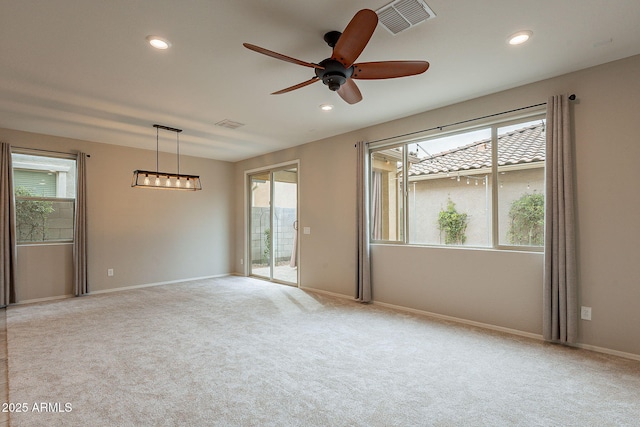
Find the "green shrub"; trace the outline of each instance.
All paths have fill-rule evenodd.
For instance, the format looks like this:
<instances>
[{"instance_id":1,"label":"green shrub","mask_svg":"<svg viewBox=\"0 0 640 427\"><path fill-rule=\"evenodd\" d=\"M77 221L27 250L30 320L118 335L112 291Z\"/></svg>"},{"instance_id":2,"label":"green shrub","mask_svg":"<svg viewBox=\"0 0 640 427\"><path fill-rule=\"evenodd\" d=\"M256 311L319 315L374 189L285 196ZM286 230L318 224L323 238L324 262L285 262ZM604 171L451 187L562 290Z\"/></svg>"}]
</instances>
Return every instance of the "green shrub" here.
<instances>
[{"instance_id":1,"label":"green shrub","mask_svg":"<svg viewBox=\"0 0 640 427\"><path fill-rule=\"evenodd\" d=\"M467 239L465 234L468 223L468 215L465 213L461 213L457 212L454 202L449 198L447 204L447 209L439 211L438 223L440 231L445 233L445 244L463 245Z\"/></svg>"},{"instance_id":2,"label":"green shrub","mask_svg":"<svg viewBox=\"0 0 640 427\"><path fill-rule=\"evenodd\" d=\"M511 204L509 212L510 226L507 235L510 243L514 245L519 245L542 246L544 243L544 195L537 193L530 194L526 193Z\"/></svg>"},{"instance_id":3,"label":"green shrub","mask_svg":"<svg viewBox=\"0 0 640 427\"><path fill-rule=\"evenodd\" d=\"M265 248L263 252L265 261L265 263L268 263L270 258L271 248L271 233L270 229L265 229L264 232L264 238Z\"/></svg>"},{"instance_id":4,"label":"green shrub","mask_svg":"<svg viewBox=\"0 0 640 427\"><path fill-rule=\"evenodd\" d=\"M15 196L16 228L18 241L26 241L30 242L39 241L44 241L46 237L47 225L47 220L49 215L54 212L53 203L48 201L23 199L19 197L32 197L35 195L23 187L19 187L15 189Z\"/></svg>"}]
</instances>

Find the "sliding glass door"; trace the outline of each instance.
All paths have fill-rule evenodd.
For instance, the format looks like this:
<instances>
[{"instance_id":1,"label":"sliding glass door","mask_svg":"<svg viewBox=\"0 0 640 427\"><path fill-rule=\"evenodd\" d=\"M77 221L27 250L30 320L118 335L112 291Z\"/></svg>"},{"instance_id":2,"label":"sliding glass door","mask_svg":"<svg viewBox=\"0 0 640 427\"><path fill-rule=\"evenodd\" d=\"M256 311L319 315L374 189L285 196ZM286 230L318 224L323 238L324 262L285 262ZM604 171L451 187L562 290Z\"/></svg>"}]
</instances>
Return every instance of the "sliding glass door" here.
<instances>
[{"instance_id":1,"label":"sliding glass door","mask_svg":"<svg viewBox=\"0 0 640 427\"><path fill-rule=\"evenodd\" d=\"M269 171L249 176L250 195L249 236L250 274L265 278L270 278L271 274L271 261L270 256L271 238L270 234L271 226L271 214L270 210L271 202L271 175Z\"/></svg>"},{"instance_id":2,"label":"sliding glass door","mask_svg":"<svg viewBox=\"0 0 640 427\"><path fill-rule=\"evenodd\" d=\"M288 284L298 285L297 202L298 196L297 175L297 165L287 167L251 174L248 181L249 187L250 203L248 227L249 237L250 275Z\"/></svg>"}]
</instances>

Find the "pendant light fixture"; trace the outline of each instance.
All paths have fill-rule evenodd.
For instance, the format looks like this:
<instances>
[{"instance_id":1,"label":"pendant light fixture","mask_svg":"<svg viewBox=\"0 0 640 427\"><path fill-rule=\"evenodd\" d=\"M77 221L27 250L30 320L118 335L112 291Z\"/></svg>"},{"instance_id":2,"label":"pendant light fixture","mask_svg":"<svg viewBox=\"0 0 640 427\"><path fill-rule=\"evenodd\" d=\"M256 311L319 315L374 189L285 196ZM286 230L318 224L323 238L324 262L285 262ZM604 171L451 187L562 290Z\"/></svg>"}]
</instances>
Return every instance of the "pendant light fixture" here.
<instances>
[{"instance_id":1,"label":"pendant light fixture","mask_svg":"<svg viewBox=\"0 0 640 427\"><path fill-rule=\"evenodd\" d=\"M156 129L156 171L137 170L133 171L132 187L161 189L184 190L193 191L202 190L200 177L195 175L190 175L180 174L179 134L183 130L157 124L153 124ZM159 129L170 131L176 133L177 160L177 173L172 173L160 172L158 167L159 151Z\"/></svg>"}]
</instances>

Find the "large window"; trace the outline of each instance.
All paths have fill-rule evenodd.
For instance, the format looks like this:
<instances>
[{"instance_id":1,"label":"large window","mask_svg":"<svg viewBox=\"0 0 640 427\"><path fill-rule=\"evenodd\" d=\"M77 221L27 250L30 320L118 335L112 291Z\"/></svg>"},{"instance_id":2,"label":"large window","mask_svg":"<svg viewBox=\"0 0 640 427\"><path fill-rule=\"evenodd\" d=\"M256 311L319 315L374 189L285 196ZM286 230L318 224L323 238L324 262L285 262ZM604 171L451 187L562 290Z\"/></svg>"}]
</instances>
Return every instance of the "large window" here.
<instances>
[{"instance_id":1,"label":"large window","mask_svg":"<svg viewBox=\"0 0 640 427\"><path fill-rule=\"evenodd\" d=\"M424 245L445 245L475 247L514 248L537 250L543 246L544 208L545 123L543 115L523 120L486 126L454 134L411 141L396 145L371 148L371 237L373 241L388 241Z\"/></svg>"},{"instance_id":2,"label":"large window","mask_svg":"<svg viewBox=\"0 0 640 427\"><path fill-rule=\"evenodd\" d=\"M12 153L17 239L19 244L28 244L50 242L72 242L74 234L74 222L76 187L76 159L52 157L28 154Z\"/></svg>"}]
</instances>

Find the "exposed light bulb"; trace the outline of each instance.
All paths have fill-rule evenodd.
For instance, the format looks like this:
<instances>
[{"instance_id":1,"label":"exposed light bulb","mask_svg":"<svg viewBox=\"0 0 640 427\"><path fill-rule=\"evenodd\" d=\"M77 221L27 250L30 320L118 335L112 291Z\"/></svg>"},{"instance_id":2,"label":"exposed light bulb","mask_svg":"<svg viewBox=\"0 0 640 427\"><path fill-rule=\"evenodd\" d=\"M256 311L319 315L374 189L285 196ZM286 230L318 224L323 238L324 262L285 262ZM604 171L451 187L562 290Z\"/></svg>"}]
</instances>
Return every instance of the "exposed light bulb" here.
<instances>
[{"instance_id":1,"label":"exposed light bulb","mask_svg":"<svg viewBox=\"0 0 640 427\"><path fill-rule=\"evenodd\" d=\"M190 179L187 179L185 186L187 188L191 188L191 183Z\"/></svg>"},{"instance_id":2,"label":"exposed light bulb","mask_svg":"<svg viewBox=\"0 0 640 427\"><path fill-rule=\"evenodd\" d=\"M170 187L171 186L171 182L170 177L167 177L167 179L165 185L166 187Z\"/></svg>"},{"instance_id":3,"label":"exposed light bulb","mask_svg":"<svg viewBox=\"0 0 640 427\"><path fill-rule=\"evenodd\" d=\"M144 185L150 185L150 180L148 176L149 175L145 175L144 181Z\"/></svg>"},{"instance_id":4,"label":"exposed light bulb","mask_svg":"<svg viewBox=\"0 0 640 427\"><path fill-rule=\"evenodd\" d=\"M181 187L181 182L179 178L177 178L175 186L177 187Z\"/></svg>"},{"instance_id":5,"label":"exposed light bulb","mask_svg":"<svg viewBox=\"0 0 640 427\"><path fill-rule=\"evenodd\" d=\"M160 186L161 184L160 178L157 176L156 175L155 182L155 186Z\"/></svg>"}]
</instances>

